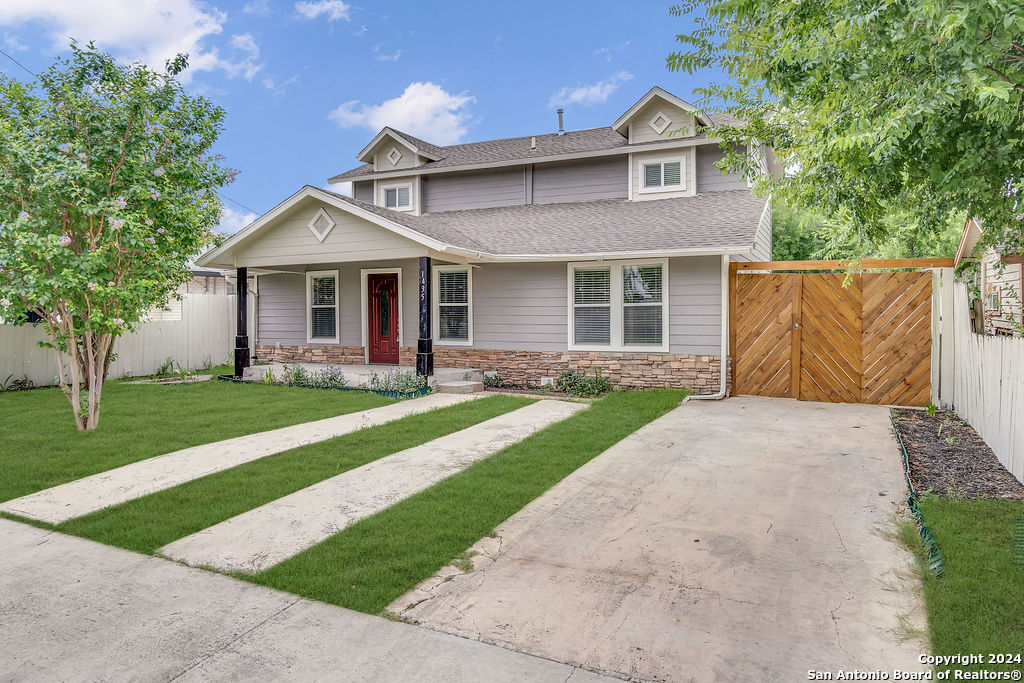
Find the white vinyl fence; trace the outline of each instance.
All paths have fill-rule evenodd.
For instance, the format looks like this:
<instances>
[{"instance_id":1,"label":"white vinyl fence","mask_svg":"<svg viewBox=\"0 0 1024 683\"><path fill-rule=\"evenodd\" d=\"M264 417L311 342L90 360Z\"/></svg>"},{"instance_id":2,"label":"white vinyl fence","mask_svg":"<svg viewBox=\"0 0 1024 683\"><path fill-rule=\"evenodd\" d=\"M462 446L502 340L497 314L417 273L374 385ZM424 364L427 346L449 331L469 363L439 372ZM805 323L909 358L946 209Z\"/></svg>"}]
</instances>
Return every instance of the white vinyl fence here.
<instances>
[{"instance_id":1,"label":"white vinyl fence","mask_svg":"<svg viewBox=\"0 0 1024 683\"><path fill-rule=\"evenodd\" d=\"M942 291L937 305L942 312L941 332L942 378L938 393L938 405L951 407L975 429L991 448L1002 464L1019 480L1024 481L1024 338L1002 337L974 334L971 329L969 292L966 283L955 282L947 275L938 289Z\"/></svg>"},{"instance_id":2,"label":"white vinyl fence","mask_svg":"<svg viewBox=\"0 0 1024 683\"><path fill-rule=\"evenodd\" d=\"M208 365L229 362L233 350L236 315L234 296L198 294L186 294L182 296L180 320L155 320L141 324L135 332L116 341L114 349L117 356L111 366L109 376L113 378L152 374L170 358L185 369L197 369ZM52 349L38 347L38 342L46 339L43 327L0 325L0 382L12 374L15 379L26 376L37 386L55 384L58 372L56 354ZM250 326L252 318L250 305Z\"/></svg>"}]
</instances>

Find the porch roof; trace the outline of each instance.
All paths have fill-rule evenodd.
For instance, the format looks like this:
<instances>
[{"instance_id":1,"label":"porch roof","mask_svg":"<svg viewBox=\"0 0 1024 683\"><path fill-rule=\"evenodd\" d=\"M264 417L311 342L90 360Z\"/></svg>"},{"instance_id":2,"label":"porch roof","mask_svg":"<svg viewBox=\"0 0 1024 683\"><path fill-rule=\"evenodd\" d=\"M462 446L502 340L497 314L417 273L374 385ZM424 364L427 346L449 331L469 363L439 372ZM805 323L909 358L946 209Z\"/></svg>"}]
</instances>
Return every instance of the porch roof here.
<instances>
[{"instance_id":1,"label":"porch roof","mask_svg":"<svg viewBox=\"0 0 1024 683\"><path fill-rule=\"evenodd\" d=\"M555 204L527 205L421 214L395 211L312 186L306 186L259 219L196 261L200 266L233 267L233 252L255 235L273 226L274 219L302 200L312 198L366 220L422 246L439 256L474 261L530 261L712 254L750 252L757 227L769 201L744 190L716 192L690 197L647 201L599 200Z\"/></svg>"}]
</instances>

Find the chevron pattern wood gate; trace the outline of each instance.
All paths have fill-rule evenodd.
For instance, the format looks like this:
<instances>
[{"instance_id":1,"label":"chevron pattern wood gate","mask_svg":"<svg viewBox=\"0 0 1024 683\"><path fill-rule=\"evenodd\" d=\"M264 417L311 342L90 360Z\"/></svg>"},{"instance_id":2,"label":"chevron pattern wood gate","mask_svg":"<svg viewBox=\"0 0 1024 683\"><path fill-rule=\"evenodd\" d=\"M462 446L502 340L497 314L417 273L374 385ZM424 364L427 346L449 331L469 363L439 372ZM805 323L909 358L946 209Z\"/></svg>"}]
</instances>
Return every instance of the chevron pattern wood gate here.
<instances>
[{"instance_id":1,"label":"chevron pattern wood gate","mask_svg":"<svg viewBox=\"0 0 1024 683\"><path fill-rule=\"evenodd\" d=\"M772 262L731 264L731 353L733 361L733 393L818 401L925 406L931 395L932 272L866 272L852 276L844 288L845 272L745 272L751 270L838 269L840 262ZM950 259L914 260L864 262L865 268L877 262L876 268L948 267Z\"/></svg>"}]
</instances>

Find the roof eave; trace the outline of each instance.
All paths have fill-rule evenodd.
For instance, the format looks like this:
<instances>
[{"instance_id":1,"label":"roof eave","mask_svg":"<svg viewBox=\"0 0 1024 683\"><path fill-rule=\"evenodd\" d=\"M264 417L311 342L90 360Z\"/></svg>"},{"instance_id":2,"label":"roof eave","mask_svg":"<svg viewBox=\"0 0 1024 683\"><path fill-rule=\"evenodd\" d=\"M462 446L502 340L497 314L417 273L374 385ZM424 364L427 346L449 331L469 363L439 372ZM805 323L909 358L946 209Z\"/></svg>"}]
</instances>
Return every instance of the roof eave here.
<instances>
[{"instance_id":1,"label":"roof eave","mask_svg":"<svg viewBox=\"0 0 1024 683\"><path fill-rule=\"evenodd\" d=\"M386 125L357 155L357 160L367 163L372 163L372 157L370 153L386 136L391 137L399 142L415 154L433 161L440 159L435 155L420 149L397 131Z\"/></svg>"},{"instance_id":2,"label":"roof eave","mask_svg":"<svg viewBox=\"0 0 1024 683\"><path fill-rule=\"evenodd\" d=\"M645 106L655 97L660 97L683 110L694 113L699 123L706 126L710 126L712 122L693 105L666 91L658 86L654 86L639 100L617 119L612 125L612 129L621 134L628 127L628 123L638 111Z\"/></svg>"}]
</instances>

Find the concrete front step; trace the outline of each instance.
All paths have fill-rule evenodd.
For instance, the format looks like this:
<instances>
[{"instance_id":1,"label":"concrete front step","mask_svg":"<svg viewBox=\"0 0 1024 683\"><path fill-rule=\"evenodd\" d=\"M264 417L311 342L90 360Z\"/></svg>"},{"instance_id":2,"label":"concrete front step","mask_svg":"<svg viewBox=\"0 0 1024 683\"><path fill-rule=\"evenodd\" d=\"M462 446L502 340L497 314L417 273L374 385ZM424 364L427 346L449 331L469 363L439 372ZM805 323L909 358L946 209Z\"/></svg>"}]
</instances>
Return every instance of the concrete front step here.
<instances>
[{"instance_id":1,"label":"concrete front step","mask_svg":"<svg viewBox=\"0 0 1024 683\"><path fill-rule=\"evenodd\" d=\"M439 393L460 394L470 394L484 391L484 384L479 381L461 381L456 381L446 382L437 384L436 388Z\"/></svg>"}]
</instances>

